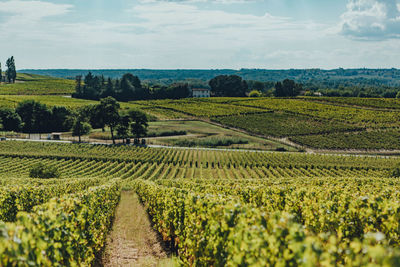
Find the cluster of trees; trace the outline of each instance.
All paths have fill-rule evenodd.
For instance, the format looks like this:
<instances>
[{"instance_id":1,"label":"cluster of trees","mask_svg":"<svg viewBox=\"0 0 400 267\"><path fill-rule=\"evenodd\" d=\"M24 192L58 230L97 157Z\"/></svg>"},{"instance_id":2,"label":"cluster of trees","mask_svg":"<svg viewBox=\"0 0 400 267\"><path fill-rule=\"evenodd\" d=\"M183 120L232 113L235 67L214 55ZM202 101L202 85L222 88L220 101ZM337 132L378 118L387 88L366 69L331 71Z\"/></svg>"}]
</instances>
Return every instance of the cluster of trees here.
<instances>
[{"instance_id":1,"label":"cluster of trees","mask_svg":"<svg viewBox=\"0 0 400 267\"><path fill-rule=\"evenodd\" d=\"M10 83L15 83L16 77L17 76L15 62L13 55L12 57L7 59L6 64L7 70L6 68L5 75L5 80L3 77L1 65L1 62L0 65L0 82L2 82L4 80L6 82L8 81Z\"/></svg>"},{"instance_id":2,"label":"cluster of trees","mask_svg":"<svg viewBox=\"0 0 400 267\"><path fill-rule=\"evenodd\" d=\"M299 95L302 90L302 85L293 81L295 80L286 79L281 82L274 83L257 81L250 81L248 82L244 80L239 76L235 75L219 75L209 81L209 86L211 87L211 91L214 96L223 97L245 97L247 92L249 96L253 97L266 96L287 97L291 97Z\"/></svg>"},{"instance_id":3,"label":"cluster of trees","mask_svg":"<svg viewBox=\"0 0 400 267\"><path fill-rule=\"evenodd\" d=\"M247 84L240 76L234 75L219 75L209 81L209 85L211 89L211 91L214 96L221 97L241 97L245 96L248 89L248 85Z\"/></svg>"},{"instance_id":4,"label":"cluster of trees","mask_svg":"<svg viewBox=\"0 0 400 267\"><path fill-rule=\"evenodd\" d=\"M299 95L302 90L302 85L295 82L295 81L288 79L286 79L281 82L277 82L275 85L274 95L277 97L291 97Z\"/></svg>"},{"instance_id":5,"label":"cluster of trees","mask_svg":"<svg viewBox=\"0 0 400 267\"><path fill-rule=\"evenodd\" d=\"M123 75L121 79L114 79L109 78L105 79L104 76L94 76L90 71L82 81L82 76L76 76L76 91L73 95L73 97L86 99L97 100L108 97L112 97L120 101L142 100L153 99L175 99L184 98L190 96L190 92L188 84L173 84L169 86L162 86L158 85L152 86L142 84L139 78L129 73Z\"/></svg>"},{"instance_id":6,"label":"cluster of trees","mask_svg":"<svg viewBox=\"0 0 400 267\"><path fill-rule=\"evenodd\" d=\"M68 109L64 107L60 107L54 106L51 110L45 105L32 100L27 100L22 102L14 109L4 107L0 108L0 128L4 131L9 131L30 133L43 133L57 131L68 131L72 125L72 112Z\"/></svg>"},{"instance_id":7,"label":"cluster of trees","mask_svg":"<svg viewBox=\"0 0 400 267\"><path fill-rule=\"evenodd\" d=\"M259 97L263 96L272 97L272 96L279 97L293 97L299 95L303 90L302 84L296 83L294 80L286 79L281 82L277 82L272 85L272 87L270 83L265 83L257 81L252 81L252 89L247 96L252 97ZM309 92L307 93L314 94Z\"/></svg>"},{"instance_id":8,"label":"cluster of trees","mask_svg":"<svg viewBox=\"0 0 400 267\"><path fill-rule=\"evenodd\" d=\"M77 112L76 119L72 128L72 132L74 136L81 136L89 133L92 128L101 128L104 132L105 127L109 127L113 144L115 144L115 138L123 139L125 144L127 138L134 137L135 139L135 143L138 143L138 139L147 135L148 119L147 115L142 111L133 109L120 111L120 104L112 97L107 97L100 100L100 103L96 105L90 105L81 107Z\"/></svg>"},{"instance_id":9,"label":"cluster of trees","mask_svg":"<svg viewBox=\"0 0 400 267\"><path fill-rule=\"evenodd\" d=\"M139 110L120 111L120 104L112 97L101 99L100 104L83 106L77 110L71 110L65 107L61 107L55 106L50 109L45 104L32 100L27 100L19 103L16 109L4 108L0 108L0 129L4 131L24 132L29 134L34 133L64 132L72 130L72 136L79 136L79 143L81 140L81 136L89 134L92 128L100 128L104 130L106 126L109 127L113 142L115 145L115 137L120 138L125 140L130 137L138 139L147 135L148 119L145 113Z\"/></svg>"}]
</instances>

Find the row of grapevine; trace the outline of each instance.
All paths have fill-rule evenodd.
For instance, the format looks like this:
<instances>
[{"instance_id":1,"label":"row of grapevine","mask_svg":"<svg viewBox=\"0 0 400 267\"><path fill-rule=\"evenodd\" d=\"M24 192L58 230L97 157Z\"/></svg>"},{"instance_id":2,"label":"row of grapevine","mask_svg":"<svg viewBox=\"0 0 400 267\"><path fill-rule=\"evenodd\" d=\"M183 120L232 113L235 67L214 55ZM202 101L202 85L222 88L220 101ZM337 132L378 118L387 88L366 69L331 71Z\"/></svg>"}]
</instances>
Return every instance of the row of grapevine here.
<instances>
[{"instance_id":1,"label":"row of grapevine","mask_svg":"<svg viewBox=\"0 0 400 267\"><path fill-rule=\"evenodd\" d=\"M399 99L389 98L370 98L348 97L306 97L305 100L310 101L324 102L343 105L356 106L366 108L389 109L400 109L400 103Z\"/></svg>"},{"instance_id":2,"label":"row of grapevine","mask_svg":"<svg viewBox=\"0 0 400 267\"><path fill-rule=\"evenodd\" d=\"M392 265L400 260L400 251L397 247L400 243L400 205L397 200L400 196L400 187L397 178L391 178L388 173L398 162L398 158L316 155L293 153L271 153L165 149L57 144L35 144L16 142L0 142L3 154L0 158L0 211L1 218L0 231L4 236L0 240L0 265L15 263L22 265L54 265L54 261L62 265L89 265L102 248L119 196L119 183L134 190L146 205L156 228L166 241L170 241L179 252L180 258L188 265L204 266L269 265L360 265L370 263L378 265ZM62 179L41 180L28 178L29 168L39 162L59 168ZM17 149L24 155L16 157Z\"/></svg>"},{"instance_id":3,"label":"row of grapevine","mask_svg":"<svg viewBox=\"0 0 400 267\"><path fill-rule=\"evenodd\" d=\"M260 134L266 136L282 137L291 136L298 136L314 134L336 133L351 132L351 131L364 130L363 127L339 121L316 118L307 115L291 114L280 112L268 112L270 113L256 114L249 114L232 116L218 117L211 118L212 120L225 125L245 130L252 133Z\"/></svg>"},{"instance_id":4,"label":"row of grapevine","mask_svg":"<svg viewBox=\"0 0 400 267\"><path fill-rule=\"evenodd\" d=\"M359 125L365 125L377 127L396 125L400 113L399 111L362 109L353 107L346 107L333 105L329 105L322 103L312 102L301 99L287 99L265 98L267 99L256 100L252 100L237 102L241 105L250 107L263 108L267 110L282 111L294 114L308 115L317 118L321 118L330 120L348 122Z\"/></svg>"},{"instance_id":5,"label":"row of grapevine","mask_svg":"<svg viewBox=\"0 0 400 267\"><path fill-rule=\"evenodd\" d=\"M262 113L267 113L273 111L278 111L291 114L311 116L312 118L319 119L347 122L361 126L378 127L396 125L400 112L397 110L374 110L366 108L362 108L351 106L353 105L382 108L396 108L400 106L397 102L393 102L394 100L379 100L340 98L342 99L326 98L322 98L323 102L318 99L308 98L282 99L276 98L255 98L257 99L241 98L236 100L228 98L215 98L211 99L193 99L150 101L139 101L141 104L146 103L148 108L153 108L170 110L198 117L207 117L211 118L215 117ZM348 104L347 106L337 106L341 103ZM353 103L355 101L359 102Z\"/></svg>"},{"instance_id":6,"label":"row of grapevine","mask_svg":"<svg viewBox=\"0 0 400 267\"><path fill-rule=\"evenodd\" d=\"M234 168L241 166L245 168L277 166L284 168L328 168L332 169L339 168L388 169L396 165L400 161L395 157L391 158L371 157L343 156L319 155L313 155L301 153L279 153L249 152L198 150L155 148L146 148L127 146L113 146L81 144L48 144L32 142L27 143L14 141L0 142L0 155L7 157L13 157L18 158L25 157L42 159L47 158L55 160L64 160L70 162L70 160L76 160L111 161L141 163L171 163L175 165L189 164L190 166L207 168L210 166L213 168Z\"/></svg>"},{"instance_id":7,"label":"row of grapevine","mask_svg":"<svg viewBox=\"0 0 400 267\"><path fill-rule=\"evenodd\" d=\"M396 129L368 131L342 133L332 133L303 136L294 136L289 138L290 140L302 145L324 149L354 149L377 150L381 149L390 150L400 150L400 132Z\"/></svg>"},{"instance_id":8,"label":"row of grapevine","mask_svg":"<svg viewBox=\"0 0 400 267\"><path fill-rule=\"evenodd\" d=\"M30 169L37 163L41 163L47 166L52 166L57 168L61 175L61 178L76 178L99 177L107 178L118 177L124 174L126 178L134 174L131 170L136 164L126 162L94 160L78 159L57 159L37 157L36 158L26 157L18 158L12 157L0 156L0 173L3 177L0 181L0 185L3 183L8 185L13 184L22 184L25 182L44 183L48 183L48 181L40 180L25 179L29 174Z\"/></svg>"},{"instance_id":9,"label":"row of grapevine","mask_svg":"<svg viewBox=\"0 0 400 267\"><path fill-rule=\"evenodd\" d=\"M15 222L11 223L0 223L0 231L3 235L0 239L0 266L88 266L93 264L95 259L103 249L107 234L110 229L115 209L120 197L120 185L114 181L101 186L90 188L87 192L68 195L53 199L42 205L35 207L31 213L19 213Z\"/></svg>"},{"instance_id":10,"label":"row of grapevine","mask_svg":"<svg viewBox=\"0 0 400 267\"><path fill-rule=\"evenodd\" d=\"M201 190L189 190L172 187L159 186L151 182L135 180L133 187L142 201L148 205L148 211L152 218L156 228L162 235L164 239L174 244L185 264L199 266L269 266L273 265L286 266L357 266L369 264L391 266L400 261L400 250L393 246L393 242L398 242L398 203L392 210L388 209L395 201L388 200L381 202L377 198L368 202L361 200L364 206L360 205L357 215L364 220L361 225L357 223L354 207L349 209L348 220L343 221L337 228L340 232L331 232L321 228L315 230L304 225L301 219L290 211L275 209L269 209L268 205L256 206L252 203L243 202L235 195L226 196L219 194L220 190L216 189L212 193ZM313 222L319 222L325 218L335 217L328 212L319 219L311 213L305 219L309 218ZM384 225L368 220L378 219L381 215L390 217ZM319 207L329 210L330 206L325 208L321 202ZM358 229L357 232L348 232L348 229ZM374 213L373 208L373 203L377 208ZM379 231L387 229L387 234ZM286 205L282 201L276 204Z\"/></svg>"},{"instance_id":11,"label":"row of grapevine","mask_svg":"<svg viewBox=\"0 0 400 267\"><path fill-rule=\"evenodd\" d=\"M18 212L21 211L25 211L29 212L34 206L47 202L50 198L61 196L65 194L74 193L87 190L89 187L99 185L104 183L104 179L96 178L84 178L80 179L69 179L66 181L59 181L58 183L41 185L41 186L34 185L10 186L4 186L0 187L0 221L14 221Z\"/></svg>"}]
</instances>

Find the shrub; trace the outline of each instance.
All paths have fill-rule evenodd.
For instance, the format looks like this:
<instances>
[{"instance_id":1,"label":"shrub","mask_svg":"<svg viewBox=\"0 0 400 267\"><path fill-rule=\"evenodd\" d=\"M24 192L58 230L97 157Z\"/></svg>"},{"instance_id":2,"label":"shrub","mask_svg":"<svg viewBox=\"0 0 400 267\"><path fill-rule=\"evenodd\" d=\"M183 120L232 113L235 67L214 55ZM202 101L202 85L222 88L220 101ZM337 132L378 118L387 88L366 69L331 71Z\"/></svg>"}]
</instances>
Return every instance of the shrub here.
<instances>
[{"instance_id":1,"label":"shrub","mask_svg":"<svg viewBox=\"0 0 400 267\"><path fill-rule=\"evenodd\" d=\"M249 97L261 97L262 95L262 93L261 92L257 90L254 90L249 93Z\"/></svg>"},{"instance_id":2,"label":"shrub","mask_svg":"<svg viewBox=\"0 0 400 267\"><path fill-rule=\"evenodd\" d=\"M146 136L149 137L159 137L172 136L183 135L187 135L187 131L183 130L169 130L171 131L166 130L168 131L155 132L151 132Z\"/></svg>"},{"instance_id":3,"label":"shrub","mask_svg":"<svg viewBox=\"0 0 400 267\"><path fill-rule=\"evenodd\" d=\"M235 144L247 144L250 142L246 139L234 137L210 137L212 138L196 139L179 139L174 141L173 144L178 146L193 147L197 146L204 147L212 147L229 146Z\"/></svg>"},{"instance_id":4,"label":"shrub","mask_svg":"<svg viewBox=\"0 0 400 267\"><path fill-rule=\"evenodd\" d=\"M56 178L60 177L60 173L59 173L57 168L52 166L45 166L44 164L40 163L36 164L30 169L30 171L29 176L32 178L42 178L46 179L51 178Z\"/></svg>"}]
</instances>

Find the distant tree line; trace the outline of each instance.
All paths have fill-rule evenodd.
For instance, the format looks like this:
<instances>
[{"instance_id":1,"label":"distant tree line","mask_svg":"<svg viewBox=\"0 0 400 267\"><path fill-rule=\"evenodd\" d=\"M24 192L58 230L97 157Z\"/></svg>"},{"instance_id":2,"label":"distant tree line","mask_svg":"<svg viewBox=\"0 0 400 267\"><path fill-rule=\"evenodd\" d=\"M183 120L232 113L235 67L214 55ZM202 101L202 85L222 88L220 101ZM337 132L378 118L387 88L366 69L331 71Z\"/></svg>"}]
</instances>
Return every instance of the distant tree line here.
<instances>
[{"instance_id":1,"label":"distant tree line","mask_svg":"<svg viewBox=\"0 0 400 267\"><path fill-rule=\"evenodd\" d=\"M353 97L374 98L392 98L399 97L400 88L395 88L384 86L379 87L367 86L360 87L356 86L350 86L348 87L341 87L334 89L321 89L313 88L309 91L314 92L318 92L325 96L332 97Z\"/></svg>"},{"instance_id":2,"label":"distant tree line","mask_svg":"<svg viewBox=\"0 0 400 267\"><path fill-rule=\"evenodd\" d=\"M302 85L290 79L286 79L281 82L271 83L265 83L258 81L251 81L249 82L242 80L242 78L236 75L220 75L210 80L209 84L212 92L214 96L227 97L243 97L247 95L251 97L269 96L282 97L293 97L299 95L302 91Z\"/></svg>"},{"instance_id":3,"label":"distant tree line","mask_svg":"<svg viewBox=\"0 0 400 267\"><path fill-rule=\"evenodd\" d=\"M272 78L276 76L271 76L285 73L290 77L296 77L296 79L287 78L279 81L244 80L241 76L235 74L225 75L226 74L219 75L211 79L207 82L199 79L186 79L173 83L173 81L179 81L179 76L174 79L159 80L160 84L150 83L142 83L139 77L128 73L123 75L121 79L104 78L104 76L94 76L90 71L85 77L79 76L76 77L76 92L72 97L95 100L111 96L120 101L142 100L153 99L177 99L191 97L191 88L207 88L211 90L211 95L221 97L267 96L286 97L293 97L300 94L311 95L335 96L350 97L379 97L392 98L400 96L398 93L400 89L391 85L382 85L381 79L385 79L382 73L386 74L389 70L382 72L371 70L356 70L350 71L339 69L334 71L328 72L317 70L307 70L303 71L297 70L270 72L263 73L268 75ZM358 77L349 80L350 75L376 75L377 78L368 78ZM248 76L246 70L241 70L242 75ZM342 78L331 79L329 74ZM391 75L396 75L400 71L395 70ZM318 80L318 77L324 77L324 80ZM250 74L255 70L248 70ZM302 79L309 76L308 80Z\"/></svg>"},{"instance_id":4,"label":"distant tree line","mask_svg":"<svg viewBox=\"0 0 400 267\"><path fill-rule=\"evenodd\" d=\"M76 110L72 110L65 107L55 106L50 108L45 105L33 100L27 100L19 103L15 109L7 108L4 107L0 108L0 130L5 131L9 131L40 134L54 132L61 132L72 131L72 136L79 136L79 143L83 135L89 134L92 128L101 129L105 130L108 126L114 145L116 138L124 139L124 143L127 138L134 137L137 144L139 138L146 136L148 124L148 116L142 111L133 109L121 111L119 103L113 97L108 97L100 100L100 104L84 106Z\"/></svg>"},{"instance_id":5,"label":"distant tree line","mask_svg":"<svg viewBox=\"0 0 400 267\"><path fill-rule=\"evenodd\" d=\"M138 77L128 73L123 75L121 79L114 79L109 78L105 79L104 76L94 76L90 71L85 77L79 76L76 77L76 91L73 95L73 97L86 99L97 100L108 97L112 97L120 101L142 100L155 99L177 99L189 97L192 94L188 84L178 83L167 86L142 84ZM245 97L251 91L257 91L250 94L253 96L263 96L290 97L297 96L302 90L302 85L292 80L286 79L281 82L273 83L268 82L252 81L247 82L237 75L218 75L209 81L208 85L211 91L211 95L217 97ZM200 85L199 88L205 88Z\"/></svg>"},{"instance_id":6,"label":"distant tree line","mask_svg":"<svg viewBox=\"0 0 400 267\"><path fill-rule=\"evenodd\" d=\"M272 87L277 82L286 79L290 79L302 84L306 87L310 87L314 85L320 89L337 89L340 87L348 88L354 86L359 88L372 86L376 88L386 86L396 88L400 87L400 69L368 69L364 68L354 69L344 69L342 68L326 70L315 68L313 69L296 69L278 70L256 69L239 69L241 70L225 69L197 70L167 70L135 69L109 70L105 69L99 70L91 70L92 74L99 76L103 75L114 79L122 77L126 73L133 73L139 77L144 82L151 84L160 84L168 86L174 83L185 81L191 84L190 80L207 85L209 80L220 75L236 75L241 77L248 82L250 88L249 81L259 81L263 83L272 83ZM89 72L87 70L55 69L50 70L27 70L28 73L52 76L63 78L74 78L78 75L85 75Z\"/></svg>"},{"instance_id":7,"label":"distant tree line","mask_svg":"<svg viewBox=\"0 0 400 267\"><path fill-rule=\"evenodd\" d=\"M4 77L3 76L2 68L1 67L1 62L0 65L0 82L4 82L15 83L15 82L17 75L16 71L15 60L13 56L9 58L8 58L6 62L6 65L7 69L6 69Z\"/></svg>"},{"instance_id":8,"label":"distant tree line","mask_svg":"<svg viewBox=\"0 0 400 267\"><path fill-rule=\"evenodd\" d=\"M175 99L190 97L190 92L188 84L179 83L168 86L154 85L153 86L142 84L139 78L129 73L123 75L121 79L114 79L109 78L105 79L104 76L94 76L90 71L82 80L82 76L76 76L76 91L73 95L73 97L78 98L94 100L98 100L102 98L112 97L119 101L143 100L152 99Z\"/></svg>"}]
</instances>

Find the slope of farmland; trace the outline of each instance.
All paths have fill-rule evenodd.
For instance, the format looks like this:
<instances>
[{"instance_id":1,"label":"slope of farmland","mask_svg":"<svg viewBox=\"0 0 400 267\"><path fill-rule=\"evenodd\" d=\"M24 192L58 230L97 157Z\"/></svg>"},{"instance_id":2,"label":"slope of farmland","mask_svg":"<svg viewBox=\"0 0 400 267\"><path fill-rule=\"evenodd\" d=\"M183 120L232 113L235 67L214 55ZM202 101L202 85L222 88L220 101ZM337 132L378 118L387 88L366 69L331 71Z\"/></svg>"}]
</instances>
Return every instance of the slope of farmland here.
<instances>
[{"instance_id":1,"label":"slope of farmland","mask_svg":"<svg viewBox=\"0 0 400 267\"><path fill-rule=\"evenodd\" d=\"M327 149L331 148L344 149L354 149L357 143L350 144L350 140L362 136L365 141L363 146L357 147L359 149L373 149L400 150L399 142L392 142L392 138L398 134L398 119L400 115L400 107L397 100L387 99L339 98L315 98L303 97L290 99L270 98L225 98L170 100L146 101L136 101L131 104L141 105L150 111L151 107L157 108L158 112L174 112L174 118L180 117L176 114L182 113L182 118L189 116L217 122L220 124L267 137L286 138L306 147ZM387 131L378 141L377 136ZM333 140L332 146L324 145Z\"/></svg>"},{"instance_id":2,"label":"slope of farmland","mask_svg":"<svg viewBox=\"0 0 400 267\"><path fill-rule=\"evenodd\" d=\"M75 81L60 78L56 78L52 77L32 74L18 73L17 76L16 83L10 84L0 83L0 94L3 95L71 95L75 90Z\"/></svg>"},{"instance_id":3,"label":"slope of farmland","mask_svg":"<svg viewBox=\"0 0 400 267\"><path fill-rule=\"evenodd\" d=\"M287 99L279 98L226 98L163 100L132 101L128 103L121 103L121 109L138 108L161 120L202 120L206 122L212 121L224 127L230 127L267 139L271 142L280 142L276 147L287 149L287 145L292 145L298 148L307 149L335 149L382 150L395 151L400 150L400 145L395 137L400 133L397 119L400 117L400 102L395 99L322 97L300 97ZM0 85L0 106L14 108L21 102L28 99L33 99L49 106L64 106L74 109L98 102L67 97L61 95L70 95L74 85L73 81L43 76L27 74L18 74L18 83L10 85L6 84ZM172 140L166 145L189 146L205 146L205 144L218 142L210 138L200 142L195 136L187 140L177 139ZM255 148L271 150L271 146Z\"/></svg>"}]
</instances>

